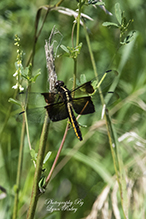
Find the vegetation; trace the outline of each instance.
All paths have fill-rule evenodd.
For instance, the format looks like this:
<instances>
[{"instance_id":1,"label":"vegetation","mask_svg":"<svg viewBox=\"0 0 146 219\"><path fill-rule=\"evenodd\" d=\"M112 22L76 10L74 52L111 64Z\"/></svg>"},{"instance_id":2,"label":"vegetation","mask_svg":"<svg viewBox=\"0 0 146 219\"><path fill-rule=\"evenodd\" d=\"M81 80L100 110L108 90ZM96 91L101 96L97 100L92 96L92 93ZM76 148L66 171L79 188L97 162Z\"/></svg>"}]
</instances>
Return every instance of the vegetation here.
<instances>
[{"instance_id":1,"label":"vegetation","mask_svg":"<svg viewBox=\"0 0 146 219\"><path fill-rule=\"evenodd\" d=\"M146 213L145 170L146 165L145 156L146 151L145 146L146 90L146 67L145 63L146 57L145 9L146 5L145 1L118 1L115 5L115 1L105 1L103 6L102 2L78 0L42 1L11 1L0 1L0 101L0 120L1 124L0 133L0 190L0 212L1 218L40 218L48 219L55 218L69 218L73 219L80 218L127 218L132 219L145 218ZM99 90L101 101L96 112L79 118L83 138L83 142L77 139L72 128L68 129L68 121L64 120L56 123L48 123L47 117L40 123L30 122L26 115L22 113L22 122L17 122L16 115L25 109L23 102L18 100L18 93L25 88L32 92L47 92L49 87L48 78L48 71L46 67L45 42L49 40L52 30L57 32L52 39L54 48L55 68L58 79L63 80L69 89L78 85L81 79L87 81L102 74L110 69L118 72L117 76L109 80L110 90L119 95L119 99L112 103L105 111L103 119L101 115L104 107L104 99L102 95L102 87L106 87L106 79L104 79ZM42 106L40 100L36 100L36 107ZM39 119L35 113L34 118Z\"/></svg>"}]
</instances>

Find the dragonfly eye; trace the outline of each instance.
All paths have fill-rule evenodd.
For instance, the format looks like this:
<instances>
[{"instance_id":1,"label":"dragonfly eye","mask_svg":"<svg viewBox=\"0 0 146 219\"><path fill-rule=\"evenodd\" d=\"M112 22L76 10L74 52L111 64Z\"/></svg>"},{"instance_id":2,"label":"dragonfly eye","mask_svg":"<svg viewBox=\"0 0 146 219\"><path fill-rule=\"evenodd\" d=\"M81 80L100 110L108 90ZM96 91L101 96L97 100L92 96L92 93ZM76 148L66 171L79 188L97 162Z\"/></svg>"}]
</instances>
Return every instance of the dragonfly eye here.
<instances>
[{"instance_id":1,"label":"dragonfly eye","mask_svg":"<svg viewBox=\"0 0 146 219\"><path fill-rule=\"evenodd\" d=\"M60 80L56 81L55 86L55 88L62 86L64 86L64 82L62 81L58 81Z\"/></svg>"}]
</instances>

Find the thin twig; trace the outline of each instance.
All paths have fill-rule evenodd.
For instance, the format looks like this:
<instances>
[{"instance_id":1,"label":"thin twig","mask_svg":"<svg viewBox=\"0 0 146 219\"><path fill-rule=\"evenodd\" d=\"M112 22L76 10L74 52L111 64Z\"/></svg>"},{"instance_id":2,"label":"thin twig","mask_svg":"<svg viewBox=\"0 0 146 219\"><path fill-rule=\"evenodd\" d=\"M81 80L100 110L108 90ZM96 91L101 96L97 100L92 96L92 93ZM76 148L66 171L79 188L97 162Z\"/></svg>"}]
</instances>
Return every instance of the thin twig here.
<instances>
[{"instance_id":1,"label":"thin twig","mask_svg":"<svg viewBox=\"0 0 146 219\"><path fill-rule=\"evenodd\" d=\"M55 159L51 169L47 178L46 181L44 188L46 187L49 182L54 170L60 155L62 149L65 141L66 137L69 127L69 123L67 123L67 124L63 138L60 146Z\"/></svg>"}]
</instances>

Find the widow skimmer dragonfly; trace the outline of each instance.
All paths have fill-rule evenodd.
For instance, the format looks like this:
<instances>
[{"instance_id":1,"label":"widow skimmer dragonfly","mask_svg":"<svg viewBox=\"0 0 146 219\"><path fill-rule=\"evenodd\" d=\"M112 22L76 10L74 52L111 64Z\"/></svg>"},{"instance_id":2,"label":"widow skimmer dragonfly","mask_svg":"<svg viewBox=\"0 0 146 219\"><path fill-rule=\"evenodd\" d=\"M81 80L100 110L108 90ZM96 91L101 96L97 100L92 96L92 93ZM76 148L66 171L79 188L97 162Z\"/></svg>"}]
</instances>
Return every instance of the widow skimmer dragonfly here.
<instances>
[{"instance_id":1,"label":"widow skimmer dragonfly","mask_svg":"<svg viewBox=\"0 0 146 219\"><path fill-rule=\"evenodd\" d=\"M70 123L71 123L75 133L77 137L80 141L83 140L79 125L77 121L74 112L74 110L77 114L84 115L96 112L95 111L95 109L91 96L95 91L95 89L93 85L92 84L92 80L89 81L83 84L71 91L65 86L63 81L62 81L57 80L55 84L56 93L47 92L45 93L41 93L41 94L44 98L47 105L43 107L47 110L47 112L49 117L51 121L55 122L69 118ZM78 97L76 98L72 97L73 92L76 92L77 90L81 90L89 96ZM105 73L106 74L112 70L110 70ZM102 81L103 79L99 80ZM98 84L99 85L100 81Z\"/></svg>"},{"instance_id":2,"label":"widow skimmer dragonfly","mask_svg":"<svg viewBox=\"0 0 146 219\"><path fill-rule=\"evenodd\" d=\"M68 118L69 118L70 121L73 127L75 133L77 137L81 142L82 138L82 135L80 130L79 125L74 114L74 111L78 114L84 115L87 114L95 112L94 105L91 99L91 96L81 97L77 98L73 98L71 94L72 93L65 85L64 87L64 83L65 82L57 80L55 84L55 88L57 91L59 95L58 101L54 102L55 101L54 97L55 97L53 93L41 93L41 95L43 95L47 104L45 107L48 113L49 118L54 122ZM94 90L90 82L88 82L83 85L82 86L82 87L86 87L90 93L92 93L95 91Z\"/></svg>"}]
</instances>

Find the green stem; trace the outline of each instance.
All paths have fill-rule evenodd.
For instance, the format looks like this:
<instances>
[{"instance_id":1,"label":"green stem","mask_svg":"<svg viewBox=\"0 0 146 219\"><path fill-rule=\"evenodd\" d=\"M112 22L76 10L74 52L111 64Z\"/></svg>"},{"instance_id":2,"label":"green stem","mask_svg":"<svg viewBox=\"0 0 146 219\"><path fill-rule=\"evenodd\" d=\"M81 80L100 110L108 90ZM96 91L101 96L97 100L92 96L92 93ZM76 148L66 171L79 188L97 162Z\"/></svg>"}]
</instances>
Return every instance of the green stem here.
<instances>
[{"instance_id":1,"label":"green stem","mask_svg":"<svg viewBox=\"0 0 146 219\"><path fill-rule=\"evenodd\" d=\"M120 190L121 191L122 191L121 186L121 184L119 178L119 169L120 171L119 157L117 157L117 154L116 154L112 144L112 137L111 135L112 127L110 131L109 123L110 124L112 124L107 113L105 113L105 118L107 130L108 137L111 151L113 159L113 160L115 171L117 178ZM84 22L83 23L84 29L85 31L86 39L88 46L91 59L92 64L96 78L98 76L97 72L94 58L93 53L91 47L90 41ZM100 90L100 85L98 88L102 104L103 106L104 104L104 100L101 89ZM117 145L114 146L117 148Z\"/></svg>"},{"instance_id":2,"label":"green stem","mask_svg":"<svg viewBox=\"0 0 146 219\"><path fill-rule=\"evenodd\" d=\"M121 196L122 208L123 206L123 196L121 180L123 180L123 175L121 171L121 164L119 156L120 152L115 150L113 147L112 140L112 133L116 133L114 132L113 131L113 126L111 121L107 113L105 113L105 118L107 131L110 147L112 155L115 171L117 178L117 179L119 186ZM96 66L93 54L91 47L90 41L85 24L83 21L84 31L85 29L86 40L87 42L90 55L92 64L96 78L98 76L96 68ZM103 106L104 104L104 100L100 86L98 88L102 104ZM116 150L118 150L117 137L113 135L115 137L114 142ZM123 207L124 217L125 219L126 217L126 213ZM97 79L98 81L98 78Z\"/></svg>"},{"instance_id":3,"label":"green stem","mask_svg":"<svg viewBox=\"0 0 146 219\"><path fill-rule=\"evenodd\" d=\"M17 173L16 186L16 190L14 202L13 217L13 219L16 219L17 217L18 210L19 194L20 186L21 172L22 168L23 154L24 143L25 131L25 121L23 120L22 128L21 133L21 140L19 152L19 157L18 164Z\"/></svg>"},{"instance_id":4,"label":"green stem","mask_svg":"<svg viewBox=\"0 0 146 219\"><path fill-rule=\"evenodd\" d=\"M81 1L79 1L79 10L77 20L77 29L76 42L76 46L80 45L79 44L79 39L80 27L80 23L81 9Z\"/></svg>"},{"instance_id":5,"label":"green stem","mask_svg":"<svg viewBox=\"0 0 146 219\"><path fill-rule=\"evenodd\" d=\"M74 61L74 68L73 81L73 91L75 89L76 85L76 81L77 67L77 59L73 59ZM74 97L74 91L72 94L72 97Z\"/></svg>"},{"instance_id":6,"label":"green stem","mask_svg":"<svg viewBox=\"0 0 146 219\"><path fill-rule=\"evenodd\" d=\"M87 31L84 21L83 20L83 25L85 33L87 43L88 47L91 60L95 76L96 76L96 77L98 81L98 75L95 62L94 56L92 50L90 41ZM101 100L102 105L104 105L104 100L100 86L98 86L99 93Z\"/></svg>"},{"instance_id":7,"label":"green stem","mask_svg":"<svg viewBox=\"0 0 146 219\"><path fill-rule=\"evenodd\" d=\"M83 20L83 25L85 33L87 43L88 47L91 60L94 72L96 78L98 75L95 62L93 53L91 47L90 41L87 31L84 21Z\"/></svg>"},{"instance_id":8,"label":"green stem","mask_svg":"<svg viewBox=\"0 0 146 219\"><path fill-rule=\"evenodd\" d=\"M111 151L113 159L114 166L118 183L120 192L121 200L121 202L123 210L124 218L126 219L128 214L127 205L128 207L127 191L126 177L124 169L124 167L121 156L120 149L118 143L117 136L108 113L106 115L107 122L106 122L108 134L108 136L110 144ZM112 133L113 141L111 137L111 136L111 132ZM114 149L113 146L112 141L113 142L114 142Z\"/></svg>"},{"instance_id":9,"label":"green stem","mask_svg":"<svg viewBox=\"0 0 146 219\"><path fill-rule=\"evenodd\" d=\"M48 8L45 15L40 28L38 31L38 19L40 15L41 11L43 8L44 7L39 8L37 12L35 23L35 28L34 41L33 48L28 61L27 63L27 67L28 66L32 58L32 67L33 65L35 51L35 47L38 39L41 33L47 17L49 12L54 8L57 7L59 7L64 0L60 0L56 5L48 7Z\"/></svg>"},{"instance_id":10,"label":"green stem","mask_svg":"<svg viewBox=\"0 0 146 219\"><path fill-rule=\"evenodd\" d=\"M8 121L11 115L12 105L12 103L9 108L7 113L6 114L6 115L3 126L1 126L0 135L0 141L2 139L3 133L4 131ZM13 98L14 99L15 99L18 91L16 88Z\"/></svg>"},{"instance_id":11,"label":"green stem","mask_svg":"<svg viewBox=\"0 0 146 219\"><path fill-rule=\"evenodd\" d=\"M80 23L81 9L81 1L79 1L79 11L77 19L77 27L76 42L76 48L79 44L79 39L80 27ZM74 68L73 83L73 90L74 90L76 86L76 82L77 68L77 58L72 59L74 60ZM73 95L74 97L74 92ZM73 40L72 41L73 43Z\"/></svg>"},{"instance_id":12,"label":"green stem","mask_svg":"<svg viewBox=\"0 0 146 219\"><path fill-rule=\"evenodd\" d=\"M27 219L33 219L34 217L35 212L37 204L37 203L40 193L38 185L41 177L43 161L45 152L45 148L48 134L49 122L48 116L46 115L45 119L41 136L40 141L39 149L38 153L36 166L34 178L32 193L31 198L30 204L27 216Z\"/></svg>"}]
</instances>

